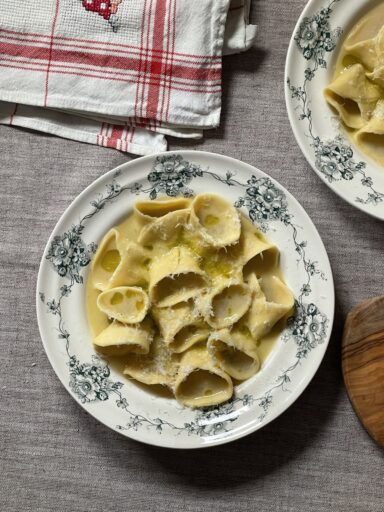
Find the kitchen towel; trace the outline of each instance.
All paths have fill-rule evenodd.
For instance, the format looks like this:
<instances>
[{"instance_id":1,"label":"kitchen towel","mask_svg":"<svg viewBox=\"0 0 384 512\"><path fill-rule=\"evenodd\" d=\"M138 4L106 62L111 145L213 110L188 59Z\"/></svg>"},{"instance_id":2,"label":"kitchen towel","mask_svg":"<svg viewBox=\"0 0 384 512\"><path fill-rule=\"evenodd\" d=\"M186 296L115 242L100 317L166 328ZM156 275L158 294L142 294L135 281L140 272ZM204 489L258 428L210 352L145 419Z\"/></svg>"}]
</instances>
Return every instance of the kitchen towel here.
<instances>
[{"instance_id":1,"label":"kitchen towel","mask_svg":"<svg viewBox=\"0 0 384 512\"><path fill-rule=\"evenodd\" d=\"M0 16L0 123L25 127L54 134L63 137L113 148L141 155L167 150L166 135L188 138L201 138L204 130L219 126L221 105L221 78L222 56L246 50L253 44L256 34L256 26L249 24L250 0L23 0L23 2L2 2Z\"/></svg>"}]
</instances>

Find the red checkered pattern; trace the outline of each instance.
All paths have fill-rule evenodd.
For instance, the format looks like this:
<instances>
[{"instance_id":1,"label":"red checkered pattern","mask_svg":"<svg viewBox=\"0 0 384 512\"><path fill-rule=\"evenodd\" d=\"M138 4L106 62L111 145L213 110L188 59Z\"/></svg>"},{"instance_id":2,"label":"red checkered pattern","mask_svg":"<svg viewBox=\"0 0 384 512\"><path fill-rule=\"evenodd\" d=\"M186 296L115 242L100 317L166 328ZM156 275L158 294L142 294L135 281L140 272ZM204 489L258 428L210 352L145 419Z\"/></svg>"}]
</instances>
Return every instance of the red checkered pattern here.
<instances>
[{"instance_id":1,"label":"red checkered pattern","mask_svg":"<svg viewBox=\"0 0 384 512\"><path fill-rule=\"evenodd\" d=\"M0 123L1 119L1 101L18 103L50 108L73 114L80 112L99 126L97 133L92 125L95 143L128 151L143 130L197 137L202 129L217 126L219 122L221 94L221 62L225 21L231 0L200 0L192 3L188 0L76 0L72 0L72 10L68 11L69 1L23 0L23 6L12 7L0 20ZM15 124L21 112L15 110L9 117L9 124ZM7 74L18 87L10 90L7 84ZM57 124L65 122L63 116ZM132 37L132 27L137 27Z\"/></svg>"}]
</instances>

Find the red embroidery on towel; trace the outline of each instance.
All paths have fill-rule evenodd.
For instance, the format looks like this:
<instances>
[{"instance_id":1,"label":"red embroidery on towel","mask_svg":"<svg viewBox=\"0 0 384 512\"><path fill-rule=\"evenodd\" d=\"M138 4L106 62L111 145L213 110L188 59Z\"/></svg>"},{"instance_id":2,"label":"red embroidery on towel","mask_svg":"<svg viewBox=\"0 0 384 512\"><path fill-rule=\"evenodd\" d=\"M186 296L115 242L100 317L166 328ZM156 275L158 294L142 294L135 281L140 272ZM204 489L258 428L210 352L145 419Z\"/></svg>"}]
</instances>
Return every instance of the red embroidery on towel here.
<instances>
[{"instance_id":1,"label":"red embroidery on towel","mask_svg":"<svg viewBox=\"0 0 384 512\"><path fill-rule=\"evenodd\" d=\"M114 31L118 30L117 29L117 23L118 21L116 17L118 10L119 5L121 4L123 0L82 0L83 7L89 11L96 12L100 15L106 20L110 23Z\"/></svg>"}]
</instances>

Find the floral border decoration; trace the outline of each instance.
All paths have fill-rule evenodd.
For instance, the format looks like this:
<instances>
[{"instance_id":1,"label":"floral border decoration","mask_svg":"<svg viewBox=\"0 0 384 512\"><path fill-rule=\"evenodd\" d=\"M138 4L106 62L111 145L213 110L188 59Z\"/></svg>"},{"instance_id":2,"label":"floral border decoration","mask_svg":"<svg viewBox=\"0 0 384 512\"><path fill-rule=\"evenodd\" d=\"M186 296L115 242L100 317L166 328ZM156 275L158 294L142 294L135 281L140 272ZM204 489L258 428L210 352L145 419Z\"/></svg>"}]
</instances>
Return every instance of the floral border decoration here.
<instances>
[{"instance_id":1,"label":"floral border decoration","mask_svg":"<svg viewBox=\"0 0 384 512\"><path fill-rule=\"evenodd\" d=\"M116 172L112 182L106 186L106 194L98 196L91 204L92 210L61 236L55 236L45 256L54 270L66 283L61 286L59 298L46 300L44 292L40 292L40 299L46 305L48 313L57 316L59 337L65 344L69 370L69 387L82 404L106 401L114 396L116 405L128 414L128 421L124 426L116 425L119 430L137 430L144 425L160 433L166 428L179 433L201 436L209 436L229 431L231 424L237 420L244 409L256 403L260 409L259 421L264 420L273 402L274 395L278 389L286 391L293 372L318 345L324 342L329 324L328 319L315 304L305 302L312 291L312 282L315 277L326 280L325 276L318 267L318 263L309 259L306 254L306 241L299 241L297 228L289 211L285 194L268 177L260 178L252 176L245 184L235 180L233 172L227 172L225 178L193 163L185 161L181 155L173 154L157 157L147 177L149 188L137 183L130 186L121 186L117 181L120 171ZM146 194L153 200L161 193L171 197L181 196L188 197L194 194L189 185L193 180L208 176L229 186L236 186L244 189L244 194L234 203L237 208L245 207L251 220L264 232L268 231L271 222L281 222L292 230L292 238L298 257L298 264L302 264L307 277L296 300L295 314L289 321L283 338L285 342L294 341L297 347L296 358L278 377L268 391L259 397L245 394L217 407L211 407L197 411L194 420L179 426L160 418L151 419L132 411L127 399L122 394L123 383L110 379L110 369L106 361L95 355L90 363L82 363L70 349L70 334L66 328L62 313L62 303L70 294L74 286L83 284L82 270L90 263L92 255L96 250L96 244L86 244L82 238L86 223L123 193Z\"/></svg>"},{"instance_id":2,"label":"floral border decoration","mask_svg":"<svg viewBox=\"0 0 384 512\"><path fill-rule=\"evenodd\" d=\"M287 83L292 99L298 101L299 121L306 121L308 126L308 134L312 141L311 145L314 149L315 163L316 169L321 172L330 184L343 180L351 181L360 176L362 186L366 187L368 191L365 198L356 197L355 201L362 204L369 204L373 206L380 204L384 201L384 193L376 190L372 178L366 175L366 163L362 161L357 162L354 158L354 153L352 148L341 135L337 136L332 140L322 140L314 134L311 108L307 89L308 83L312 81L319 69L327 69L326 54L335 51L338 39L342 33L341 28L331 29L330 20L333 6L342 0L332 0L328 5L311 17L304 18L294 38L297 47L309 64L304 73L304 81L302 86L293 86L289 77Z\"/></svg>"}]
</instances>

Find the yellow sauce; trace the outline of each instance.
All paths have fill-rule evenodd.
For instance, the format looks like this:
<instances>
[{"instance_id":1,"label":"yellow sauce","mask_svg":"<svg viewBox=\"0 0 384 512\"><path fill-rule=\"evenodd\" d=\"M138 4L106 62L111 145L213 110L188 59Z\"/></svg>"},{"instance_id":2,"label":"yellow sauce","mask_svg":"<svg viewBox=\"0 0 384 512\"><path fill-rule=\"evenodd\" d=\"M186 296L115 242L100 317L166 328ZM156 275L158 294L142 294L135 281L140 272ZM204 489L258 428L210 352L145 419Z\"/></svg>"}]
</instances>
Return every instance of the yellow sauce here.
<instances>
[{"instance_id":1,"label":"yellow sauce","mask_svg":"<svg viewBox=\"0 0 384 512\"><path fill-rule=\"evenodd\" d=\"M107 251L102 259L101 264L102 268L107 272L114 272L118 266L121 260L120 255L118 250L109 250L111 251Z\"/></svg>"},{"instance_id":2,"label":"yellow sauce","mask_svg":"<svg viewBox=\"0 0 384 512\"><path fill-rule=\"evenodd\" d=\"M114 294L111 300L111 304L113 305L117 305L122 303L123 301L123 295L120 293L118 292Z\"/></svg>"}]
</instances>

